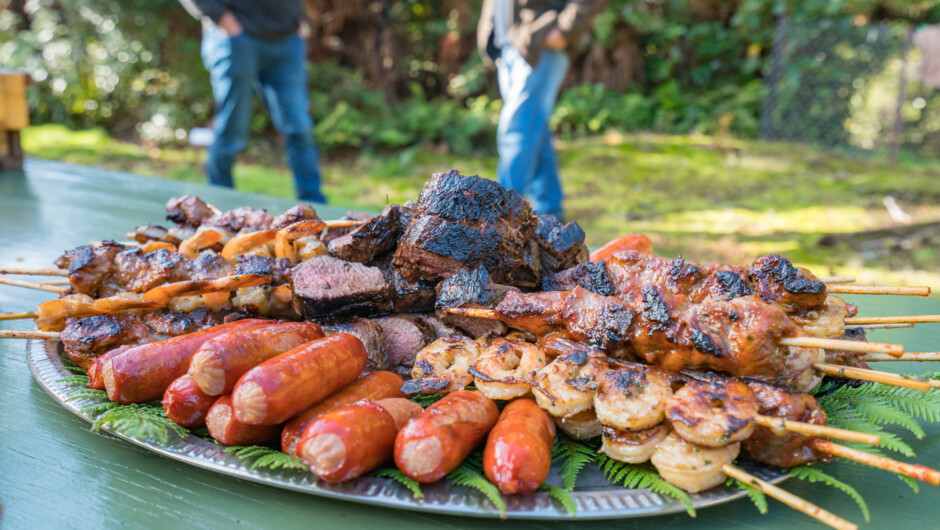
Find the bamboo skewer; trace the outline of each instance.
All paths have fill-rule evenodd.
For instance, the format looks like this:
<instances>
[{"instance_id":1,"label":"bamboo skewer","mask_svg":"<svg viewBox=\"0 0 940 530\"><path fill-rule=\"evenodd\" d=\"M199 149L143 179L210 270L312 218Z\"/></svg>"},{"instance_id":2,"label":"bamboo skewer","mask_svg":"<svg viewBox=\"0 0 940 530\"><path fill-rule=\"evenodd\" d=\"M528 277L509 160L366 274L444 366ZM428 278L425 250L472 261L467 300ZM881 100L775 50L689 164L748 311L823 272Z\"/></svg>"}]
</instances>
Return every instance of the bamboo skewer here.
<instances>
[{"instance_id":1,"label":"bamboo skewer","mask_svg":"<svg viewBox=\"0 0 940 530\"><path fill-rule=\"evenodd\" d=\"M60 269L42 268L31 269L27 268L0 268L0 275L24 275L47 276L68 276L68 272Z\"/></svg>"},{"instance_id":2,"label":"bamboo skewer","mask_svg":"<svg viewBox=\"0 0 940 530\"><path fill-rule=\"evenodd\" d=\"M858 358L864 362L899 361L914 361L918 362L935 361L940 361L940 352L917 352L915 353L907 353L903 354L899 357L896 357L884 354L871 353Z\"/></svg>"},{"instance_id":3,"label":"bamboo skewer","mask_svg":"<svg viewBox=\"0 0 940 530\"><path fill-rule=\"evenodd\" d=\"M810 502L754 476L730 464L726 464L721 468L725 474L741 482L757 489L769 496L789 506L834 528L842 530L857 530L858 526L829 512Z\"/></svg>"},{"instance_id":4,"label":"bamboo skewer","mask_svg":"<svg viewBox=\"0 0 940 530\"><path fill-rule=\"evenodd\" d=\"M909 377L892 373L866 369L821 363L814 363L813 365L816 370L825 374L832 376L875 382L893 386L898 386L910 388L923 391L929 391L931 387L930 383Z\"/></svg>"},{"instance_id":5,"label":"bamboo skewer","mask_svg":"<svg viewBox=\"0 0 940 530\"><path fill-rule=\"evenodd\" d=\"M60 336L60 332L33 331L13 330L0 330L0 339L4 338L25 339L59 340Z\"/></svg>"},{"instance_id":6,"label":"bamboo skewer","mask_svg":"<svg viewBox=\"0 0 940 530\"><path fill-rule=\"evenodd\" d=\"M875 324L920 323L936 323L940 322L940 315L911 315L907 316L895 316L873 317L849 317L844 319L846 326Z\"/></svg>"},{"instance_id":7,"label":"bamboo skewer","mask_svg":"<svg viewBox=\"0 0 940 530\"><path fill-rule=\"evenodd\" d=\"M877 286L837 285L827 286L827 293L834 294L888 294L899 295L922 296L928 296L931 291L930 287L925 286L907 287Z\"/></svg>"},{"instance_id":8,"label":"bamboo skewer","mask_svg":"<svg viewBox=\"0 0 940 530\"><path fill-rule=\"evenodd\" d=\"M896 356L900 356L904 351L903 346L895 344L856 341L836 339L828 339L813 337L789 337L780 340L780 345L813 348L819 348L831 350L877 353L884 353Z\"/></svg>"},{"instance_id":9,"label":"bamboo skewer","mask_svg":"<svg viewBox=\"0 0 940 530\"><path fill-rule=\"evenodd\" d=\"M781 435L788 431L810 436L825 437L877 446L880 445L880 436L831 427L780 418L761 415L756 415L755 419L756 423L772 430L774 434Z\"/></svg>"},{"instance_id":10,"label":"bamboo skewer","mask_svg":"<svg viewBox=\"0 0 940 530\"><path fill-rule=\"evenodd\" d=\"M34 319L38 317L38 313L34 312L23 312L21 313L12 313L0 314L0 321L5 320Z\"/></svg>"},{"instance_id":11,"label":"bamboo skewer","mask_svg":"<svg viewBox=\"0 0 940 530\"><path fill-rule=\"evenodd\" d=\"M868 329L884 329L907 328L912 328L916 325L913 323L895 323L891 324L869 324L855 325L851 327L863 328Z\"/></svg>"},{"instance_id":12,"label":"bamboo skewer","mask_svg":"<svg viewBox=\"0 0 940 530\"><path fill-rule=\"evenodd\" d=\"M4 278L0 278L0 284L4 284L8 285L52 292L61 294L67 290L67 288L59 286L42 283L29 282Z\"/></svg>"},{"instance_id":13,"label":"bamboo skewer","mask_svg":"<svg viewBox=\"0 0 940 530\"><path fill-rule=\"evenodd\" d=\"M815 450L829 454L836 457L855 461L873 467L894 473L904 475L927 483L936 486L940 485L940 471L918 464L910 464L875 455L817 438L810 442L810 446Z\"/></svg>"},{"instance_id":14,"label":"bamboo skewer","mask_svg":"<svg viewBox=\"0 0 940 530\"><path fill-rule=\"evenodd\" d=\"M828 277L821 277L817 279L827 284L837 284L854 283L857 279L853 276L832 276Z\"/></svg>"}]
</instances>

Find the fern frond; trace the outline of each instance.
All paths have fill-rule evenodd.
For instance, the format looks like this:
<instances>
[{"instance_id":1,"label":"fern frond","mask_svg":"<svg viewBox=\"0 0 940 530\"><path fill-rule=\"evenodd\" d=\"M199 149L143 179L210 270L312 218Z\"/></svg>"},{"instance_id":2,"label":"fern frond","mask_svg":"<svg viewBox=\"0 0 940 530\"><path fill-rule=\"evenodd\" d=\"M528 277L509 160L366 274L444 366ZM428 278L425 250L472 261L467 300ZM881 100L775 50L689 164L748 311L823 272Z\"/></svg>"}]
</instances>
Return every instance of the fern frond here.
<instances>
[{"instance_id":1,"label":"fern frond","mask_svg":"<svg viewBox=\"0 0 940 530\"><path fill-rule=\"evenodd\" d=\"M449 482L454 485L469 487L478 490L486 496L500 513L501 518L505 519L506 515L506 505L497 487L488 481L485 476L466 464L463 463L445 477Z\"/></svg>"},{"instance_id":2,"label":"fern frond","mask_svg":"<svg viewBox=\"0 0 940 530\"><path fill-rule=\"evenodd\" d=\"M108 400L107 392L100 390L85 387L83 388L78 388L71 393L65 400L70 401L85 398L103 399Z\"/></svg>"},{"instance_id":3,"label":"fern frond","mask_svg":"<svg viewBox=\"0 0 940 530\"><path fill-rule=\"evenodd\" d=\"M546 492L549 496L551 498L559 502L566 510L570 515L577 516L577 510L576 505L569 491L560 487L548 484L543 484L540 489Z\"/></svg>"},{"instance_id":4,"label":"fern frond","mask_svg":"<svg viewBox=\"0 0 940 530\"><path fill-rule=\"evenodd\" d=\"M57 381L69 387L82 386L87 386L89 380L87 375L81 374L74 375L70 375L62 378Z\"/></svg>"},{"instance_id":5,"label":"fern frond","mask_svg":"<svg viewBox=\"0 0 940 530\"><path fill-rule=\"evenodd\" d=\"M415 499L422 499L424 496L420 483L404 475L402 472L395 468L389 467L385 467L373 471L370 475L380 478L387 478L392 479L411 491Z\"/></svg>"},{"instance_id":6,"label":"fern frond","mask_svg":"<svg viewBox=\"0 0 940 530\"><path fill-rule=\"evenodd\" d=\"M919 486L917 482L912 478L907 476L901 475L895 475L900 479L908 485L913 491L915 495L919 495Z\"/></svg>"},{"instance_id":7,"label":"fern frond","mask_svg":"<svg viewBox=\"0 0 940 530\"><path fill-rule=\"evenodd\" d=\"M129 405L117 405L106 410L97 417L93 423L92 430L96 431L104 428L131 437L143 440L153 439L162 445L166 445L170 430L183 438L190 432L166 417L162 407L151 404L131 404Z\"/></svg>"},{"instance_id":8,"label":"fern frond","mask_svg":"<svg viewBox=\"0 0 940 530\"><path fill-rule=\"evenodd\" d=\"M880 447L886 449L897 452L909 457L916 456L910 445L905 442L893 433L885 431L885 429L879 425L871 423L857 415L852 415L846 414L836 417L830 417L826 424L831 426L860 432L879 435L881 438ZM864 451L871 452L875 454L881 454L877 449L871 446L846 442L846 444Z\"/></svg>"},{"instance_id":9,"label":"fern frond","mask_svg":"<svg viewBox=\"0 0 940 530\"><path fill-rule=\"evenodd\" d=\"M892 424L901 426L909 430L919 438L923 438L924 432L915 417L929 421L940 421L940 398L911 389L869 383L856 388L844 386L821 398L819 403L831 418L855 414L874 424L885 425Z\"/></svg>"},{"instance_id":10,"label":"fern frond","mask_svg":"<svg viewBox=\"0 0 940 530\"><path fill-rule=\"evenodd\" d=\"M768 504L765 493L750 485L740 481L735 478L729 476L725 482L726 487L733 485L746 492L747 496L752 502L758 510L760 514L765 515L768 511Z\"/></svg>"},{"instance_id":11,"label":"fern frond","mask_svg":"<svg viewBox=\"0 0 940 530\"><path fill-rule=\"evenodd\" d=\"M108 401L104 401L83 407L80 412L84 414L97 415L103 412L120 406L121 405Z\"/></svg>"},{"instance_id":12,"label":"fern frond","mask_svg":"<svg viewBox=\"0 0 940 530\"><path fill-rule=\"evenodd\" d=\"M274 470L279 469L289 469L308 470L308 466L306 466L300 458L294 455L288 455L277 450L268 447L255 445L257 446L231 446L226 448L223 452L235 454L240 460L250 459L254 459L249 469L254 470L258 468L266 468Z\"/></svg>"},{"instance_id":13,"label":"fern frond","mask_svg":"<svg viewBox=\"0 0 940 530\"><path fill-rule=\"evenodd\" d=\"M653 467L647 464L633 465L611 459L604 453L597 453L597 463L608 480L616 484L622 484L626 487L632 489L647 488L651 491L664 496L671 497L681 502L686 506L688 515L692 517L696 517L696 511L687 492L665 481Z\"/></svg>"},{"instance_id":14,"label":"fern frond","mask_svg":"<svg viewBox=\"0 0 940 530\"><path fill-rule=\"evenodd\" d=\"M595 461L597 453L596 449L586 444L559 433L555 440L552 450L552 461L560 464L560 473L566 490L570 491L574 489L577 478L587 463Z\"/></svg>"},{"instance_id":15,"label":"fern frond","mask_svg":"<svg viewBox=\"0 0 940 530\"><path fill-rule=\"evenodd\" d=\"M70 372L77 374L86 374L87 371L79 367L70 359L69 359L64 352L59 354L59 358L62 363L64 368Z\"/></svg>"},{"instance_id":16,"label":"fern frond","mask_svg":"<svg viewBox=\"0 0 940 530\"><path fill-rule=\"evenodd\" d=\"M861 510L866 522L870 522L870 512L866 502L856 489L845 483L827 474L815 467L808 465L803 465L789 469L790 475L802 480L807 480L811 483L822 483L841 490L854 500Z\"/></svg>"},{"instance_id":17,"label":"fern frond","mask_svg":"<svg viewBox=\"0 0 940 530\"><path fill-rule=\"evenodd\" d=\"M422 408L426 408L435 403L447 395L446 393L416 393L408 396L409 399L419 404Z\"/></svg>"}]
</instances>

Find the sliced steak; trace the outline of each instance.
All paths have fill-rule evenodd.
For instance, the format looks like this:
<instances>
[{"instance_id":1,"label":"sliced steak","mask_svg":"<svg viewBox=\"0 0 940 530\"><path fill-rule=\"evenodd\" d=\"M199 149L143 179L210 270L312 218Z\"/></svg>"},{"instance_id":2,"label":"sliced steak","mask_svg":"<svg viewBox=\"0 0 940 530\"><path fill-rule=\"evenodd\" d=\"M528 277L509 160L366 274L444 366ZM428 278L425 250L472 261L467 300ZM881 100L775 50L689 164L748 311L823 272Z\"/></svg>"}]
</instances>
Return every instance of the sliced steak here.
<instances>
[{"instance_id":1,"label":"sliced steak","mask_svg":"<svg viewBox=\"0 0 940 530\"><path fill-rule=\"evenodd\" d=\"M432 315L428 314L420 314L422 315L417 315L432 327L438 339L454 335L461 335L461 333L455 328L449 325Z\"/></svg>"},{"instance_id":2,"label":"sliced steak","mask_svg":"<svg viewBox=\"0 0 940 530\"><path fill-rule=\"evenodd\" d=\"M438 280L447 278L463 268L473 269L480 265L485 267L493 279L501 283L531 286L537 286L539 265L530 243L535 227L535 221L529 205L515 192L504 188L495 182L474 176L464 176L452 169L451 172L434 174L422 191L415 210L414 217L400 242L393 263L402 268L406 277Z\"/></svg>"},{"instance_id":3,"label":"sliced steak","mask_svg":"<svg viewBox=\"0 0 940 530\"><path fill-rule=\"evenodd\" d=\"M228 316L224 313L214 312L204 307L184 312L165 310L145 314L142 318L153 334L171 337L191 333L197 330L225 323Z\"/></svg>"},{"instance_id":4,"label":"sliced steak","mask_svg":"<svg viewBox=\"0 0 940 530\"><path fill-rule=\"evenodd\" d=\"M114 259L114 263L116 282L114 289L121 291L144 292L156 286L185 279L185 266L187 261L183 255L163 249L147 253L143 252L140 248L128 248L118 253Z\"/></svg>"},{"instance_id":5,"label":"sliced steak","mask_svg":"<svg viewBox=\"0 0 940 530\"><path fill-rule=\"evenodd\" d=\"M585 234L578 224L574 222L564 225L553 215L540 215L538 219L538 223L535 232L535 240L538 244L540 255L541 273L543 278L550 277L556 273L587 261L589 257L589 252L584 242Z\"/></svg>"},{"instance_id":6,"label":"sliced steak","mask_svg":"<svg viewBox=\"0 0 940 530\"><path fill-rule=\"evenodd\" d=\"M368 354L368 360L363 374L369 373L380 370L387 370L389 366L386 347L387 340L381 325L374 320L358 317L341 319L323 320L317 322L326 334L346 333L357 337L363 344Z\"/></svg>"},{"instance_id":7,"label":"sliced steak","mask_svg":"<svg viewBox=\"0 0 940 530\"><path fill-rule=\"evenodd\" d=\"M246 206L241 206L214 216L207 220L205 224L222 228L233 233L237 233L243 230L251 232L270 229L275 219L263 209L258 209Z\"/></svg>"},{"instance_id":8,"label":"sliced steak","mask_svg":"<svg viewBox=\"0 0 940 530\"><path fill-rule=\"evenodd\" d=\"M270 285L275 286L290 283L291 277L292 265L289 259L285 258L276 258L260 256L238 256L236 264L234 274L241 275L257 275L271 277L272 280Z\"/></svg>"},{"instance_id":9,"label":"sliced steak","mask_svg":"<svg viewBox=\"0 0 940 530\"><path fill-rule=\"evenodd\" d=\"M436 334L433 328L426 322L416 316L407 314L398 314L390 316L374 319L382 327L386 340L386 349L389 369L397 373L405 379L409 379L416 355L423 348L436 339Z\"/></svg>"},{"instance_id":10,"label":"sliced steak","mask_svg":"<svg viewBox=\"0 0 940 530\"><path fill-rule=\"evenodd\" d=\"M386 252L395 248L401 232L399 221L399 205L388 205L382 213L346 234L331 240L328 245L329 253L335 257L349 261L353 261L361 263L369 263L378 255Z\"/></svg>"},{"instance_id":11,"label":"sliced steak","mask_svg":"<svg viewBox=\"0 0 940 530\"><path fill-rule=\"evenodd\" d=\"M293 269L291 282L294 308L305 319L321 318L331 316L368 316L381 313L387 310L390 287L380 269L342 260L326 255L320 255L304 261Z\"/></svg>"},{"instance_id":12,"label":"sliced steak","mask_svg":"<svg viewBox=\"0 0 940 530\"><path fill-rule=\"evenodd\" d=\"M585 262L557 273L549 277L543 276L542 291L567 291L579 286L600 295L611 296L615 294L615 290L609 276L605 262Z\"/></svg>"},{"instance_id":13,"label":"sliced steak","mask_svg":"<svg viewBox=\"0 0 940 530\"><path fill-rule=\"evenodd\" d=\"M305 220L317 220L318 216L314 208L308 205L303 204L292 207L282 214L274 218L269 229L279 230L287 227L294 223Z\"/></svg>"},{"instance_id":14,"label":"sliced steak","mask_svg":"<svg viewBox=\"0 0 940 530\"><path fill-rule=\"evenodd\" d=\"M214 279L232 275L235 271L235 265L230 261L224 258L220 255L209 252L203 252L194 259L186 263L185 267L188 278L192 280L199 280Z\"/></svg>"}]
</instances>

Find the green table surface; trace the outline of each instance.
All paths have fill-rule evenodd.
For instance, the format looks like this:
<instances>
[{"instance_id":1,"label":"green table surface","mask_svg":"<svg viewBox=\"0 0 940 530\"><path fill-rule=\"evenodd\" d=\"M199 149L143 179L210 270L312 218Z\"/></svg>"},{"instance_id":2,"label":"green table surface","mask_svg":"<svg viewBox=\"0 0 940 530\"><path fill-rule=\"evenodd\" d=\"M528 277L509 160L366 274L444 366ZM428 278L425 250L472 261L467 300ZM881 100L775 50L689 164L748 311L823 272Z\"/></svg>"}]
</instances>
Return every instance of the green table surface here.
<instances>
[{"instance_id":1,"label":"green table surface","mask_svg":"<svg viewBox=\"0 0 940 530\"><path fill-rule=\"evenodd\" d=\"M25 341L0 339L0 525L4 528L176 528L180 527L377 528L457 528L530 527L638 528L642 526L786 528L819 525L813 520L773 500L768 515L761 516L746 498L700 511L694 520L684 514L597 522L571 520L555 523L460 518L389 509L326 499L237 480L167 459L102 433L90 433L88 423L62 408L33 381L25 360ZM165 200L174 195L196 194L224 209L242 205L263 207L276 214L294 202L205 186L48 162L28 161L24 171L0 172L0 264L46 268L66 249L102 239L118 238L142 222L163 222ZM888 473L836 462L825 469L860 490L872 509L871 528L934 528L940 511L940 489L923 484L919 495ZM835 489L789 479L783 487L864 527L864 520L852 501ZM879 296L850 298L863 306L860 315L940 314L938 301L917 298ZM914 329L880 330L871 333L872 340L900 342L910 351L937 351L940 326L921 325ZM0 312L26 311L52 296L47 293L0 285ZM918 453L917 462L940 467L940 425L928 425L925 440L902 434ZM879 363L878 368L923 374L933 363ZM324 218L337 218L345 209L325 206L317 209ZM0 322L1 329L31 329L29 321Z\"/></svg>"}]
</instances>

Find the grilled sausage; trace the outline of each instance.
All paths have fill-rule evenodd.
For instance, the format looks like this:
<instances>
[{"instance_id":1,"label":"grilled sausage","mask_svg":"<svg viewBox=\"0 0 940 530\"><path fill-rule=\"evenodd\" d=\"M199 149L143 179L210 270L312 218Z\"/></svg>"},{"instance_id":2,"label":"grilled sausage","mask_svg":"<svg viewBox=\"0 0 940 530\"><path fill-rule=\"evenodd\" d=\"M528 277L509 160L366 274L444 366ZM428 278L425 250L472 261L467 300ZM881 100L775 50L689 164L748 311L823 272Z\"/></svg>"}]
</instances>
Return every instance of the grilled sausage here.
<instances>
[{"instance_id":1,"label":"grilled sausage","mask_svg":"<svg viewBox=\"0 0 940 530\"><path fill-rule=\"evenodd\" d=\"M226 324L156 342L133 347L102 362L101 369L106 389L110 400L121 404L147 402L160 398L173 381L187 372L191 358L205 342L225 333L243 331L267 322L259 319L247 319Z\"/></svg>"},{"instance_id":2,"label":"grilled sausage","mask_svg":"<svg viewBox=\"0 0 940 530\"><path fill-rule=\"evenodd\" d=\"M317 324L306 322L285 322L263 325L237 334L226 334L207 341L193 357L189 369L189 374L204 393L215 396L230 393L241 376L251 368L277 355L307 342L323 337L323 332Z\"/></svg>"},{"instance_id":3,"label":"grilled sausage","mask_svg":"<svg viewBox=\"0 0 940 530\"><path fill-rule=\"evenodd\" d=\"M431 406L405 426L399 433L395 441L394 456L396 466L407 476L421 483L435 482L457 467L496 423L499 412L494 402L477 391L459 390L448 395Z\"/></svg>"},{"instance_id":4,"label":"grilled sausage","mask_svg":"<svg viewBox=\"0 0 940 530\"><path fill-rule=\"evenodd\" d=\"M653 253L653 243L647 236L637 233L622 236L607 243L592 253L589 258L591 262L607 262L615 253L628 250L632 250L649 253Z\"/></svg>"},{"instance_id":5,"label":"grilled sausage","mask_svg":"<svg viewBox=\"0 0 940 530\"><path fill-rule=\"evenodd\" d=\"M360 378L316 404L310 407L293 419L287 422L281 434L281 449L286 454L293 455L304 431L317 417L331 411L362 400L374 401L386 398L407 397L400 389L403 383L403 379L395 373L386 371L377 371Z\"/></svg>"},{"instance_id":6,"label":"grilled sausage","mask_svg":"<svg viewBox=\"0 0 940 530\"><path fill-rule=\"evenodd\" d=\"M377 402L365 401L346 406L324 414L309 425L297 447L297 453L317 476L330 482L338 482L353 479L392 459L396 435L405 423L422 412L420 405L405 398L389 398Z\"/></svg>"},{"instance_id":7,"label":"grilled sausage","mask_svg":"<svg viewBox=\"0 0 940 530\"><path fill-rule=\"evenodd\" d=\"M249 370L238 380L232 395L235 418L244 423L259 425L274 425L285 421L355 380L366 365L367 353L360 340L351 335L341 333L316 340L283 353Z\"/></svg>"},{"instance_id":8,"label":"grilled sausage","mask_svg":"<svg viewBox=\"0 0 940 530\"><path fill-rule=\"evenodd\" d=\"M106 390L103 376L102 367L105 361L130 349L137 345L124 345L108 351L97 357L90 363L87 373L89 381L87 387L98 390Z\"/></svg>"},{"instance_id":9,"label":"grilled sausage","mask_svg":"<svg viewBox=\"0 0 940 530\"><path fill-rule=\"evenodd\" d=\"M226 395L217 399L208 412L206 419L207 428L211 436L221 444L230 446L257 445L266 443L277 436L280 425L251 425L238 422L233 413L231 395Z\"/></svg>"},{"instance_id":10,"label":"grilled sausage","mask_svg":"<svg viewBox=\"0 0 940 530\"><path fill-rule=\"evenodd\" d=\"M527 493L534 491L541 486L548 474L551 464L551 450L555 436L555 426L548 414L531 399L517 399L504 408L495 426L489 435L485 446L483 463L486 476L493 483L505 494Z\"/></svg>"},{"instance_id":11,"label":"grilled sausage","mask_svg":"<svg viewBox=\"0 0 940 530\"><path fill-rule=\"evenodd\" d=\"M206 394L200 390L189 375L185 374L174 381L167 389L162 400L162 404L167 417L176 423L188 429L193 429L205 426L207 413L217 398Z\"/></svg>"}]
</instances>

